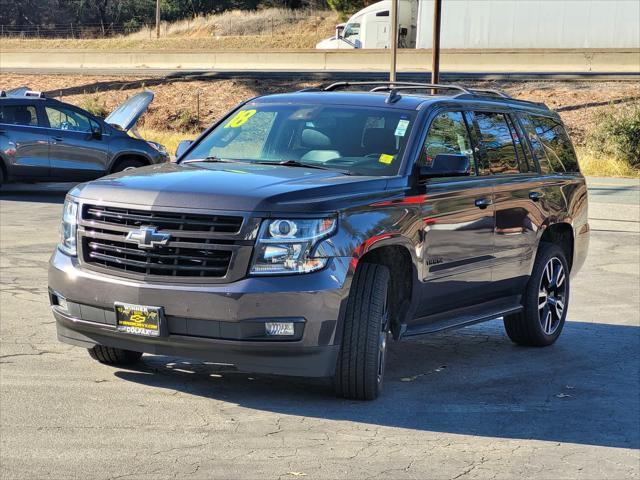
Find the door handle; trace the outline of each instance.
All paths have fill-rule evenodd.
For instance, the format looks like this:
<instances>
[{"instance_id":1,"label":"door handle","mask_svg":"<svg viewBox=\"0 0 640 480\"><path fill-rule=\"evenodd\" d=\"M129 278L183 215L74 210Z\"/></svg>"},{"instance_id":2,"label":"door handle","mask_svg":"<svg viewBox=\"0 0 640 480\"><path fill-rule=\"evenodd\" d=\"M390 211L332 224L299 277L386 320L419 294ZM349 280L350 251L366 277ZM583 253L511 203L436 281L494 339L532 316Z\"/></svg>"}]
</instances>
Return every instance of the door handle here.
<instances>
[{"instance_id":1,"label":"door handle","mask_svg":"<svg viewBox=\"0 0 640 480\"><path fill-rule=\"evenodd\" d=\"M492 204L492 200L488 198L481 198L475 200L475 206L481 209L485 209L490 205Z\"/></svg>"},{"instance_id":2,"label":"door handle","mask_svg":"<svg viewBox=\"0 0 640 480\"><path fill-rule=\"evenodd\" d=\"M542 198L542 194L539 192L533 191L529 193L529 197L532 201L536 202L540 200Z\"/></svg>"},{"instance_id":3,"label":"door handle","mask_svg":"<svg viewBox=\"0 0 640 480\"><path fill-rule=\"evenodd\" d=\"M63 137L52 137L52 140L59 142L62 142L63 141Z\"/></svg>"}]
</instances>

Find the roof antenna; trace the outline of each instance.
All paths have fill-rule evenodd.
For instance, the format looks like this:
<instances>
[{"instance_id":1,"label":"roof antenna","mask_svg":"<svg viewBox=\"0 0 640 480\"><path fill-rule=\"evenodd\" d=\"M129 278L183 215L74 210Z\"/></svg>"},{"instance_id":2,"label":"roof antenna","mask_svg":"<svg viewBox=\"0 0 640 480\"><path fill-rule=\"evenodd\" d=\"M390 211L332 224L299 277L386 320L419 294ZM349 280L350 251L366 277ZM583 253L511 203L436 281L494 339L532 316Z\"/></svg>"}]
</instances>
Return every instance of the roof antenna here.
<instances>
[{"instance_id":1,"label":"roof antenna","mask_svg":"<svg viewBox=\"0 0 640 480\"><path fill-rule=\"evenodd\" d=\"M389 93L388 97L386 98L385 103L390 104L396 103L398 101L402 98L401 95L398 94L397 90L392 88Z\"/></svg>"}]
</instances>

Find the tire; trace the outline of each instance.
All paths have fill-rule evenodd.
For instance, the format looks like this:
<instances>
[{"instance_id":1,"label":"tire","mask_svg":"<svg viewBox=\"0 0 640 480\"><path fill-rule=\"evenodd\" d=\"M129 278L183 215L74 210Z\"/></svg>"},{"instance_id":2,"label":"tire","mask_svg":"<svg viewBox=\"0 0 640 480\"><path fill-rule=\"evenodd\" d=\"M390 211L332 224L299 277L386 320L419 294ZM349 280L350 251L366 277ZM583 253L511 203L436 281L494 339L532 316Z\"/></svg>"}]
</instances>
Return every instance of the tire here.
<instances>
[{"instance_id":1,"label":"tire","mask_svg":"<svg viewBox=\"0 0 640 480\"><path fill-rule=\"evenodd\" d=\"M130 170L135 169L147 165L147 163L141 160L133 159L126 159L116 163L111 172L112 173L116 173L121 172L126 170Z\"/></svg>"},{"instance_id":2,"label":"tire","mask_svg":"<svg viewBox=\"0 0 640 480\"><path fill-rule=\"evenodd\" d=\"M143 353L99 345L96 345L92 348L88 349L89 355L95 360L101 363L111 365L130 365L139 361Z\"/></svg>"},{"instance_id":3,"label":"tire","mask_svg":"<svg viewBox=\"0 0 640 480\"><path fill-rule=\"evenodd\" d=\"M390 324L388 306L388 299L390 276L389 270L385 266L365 263L360 265L355 274L346 308L341 345L334 380L334 388L337 396L357 400L372 400L378 397L382 389L387 344Z\"/></svg>"},{"instance_id":4,"label":"tire","mask_svg":"<svg viewBox=\"0 0 640 480\"><path fill-rule=\"evenodd\" d=\"M5 182L4 171L1 165L0 168L0 186L4 184ZM1 159L0 162L1 164Z\"/></svg>"},{"instance_id":5,"label":"tire","mask_svg":"<svg viewBox=\"0 0 640 480\"><path fill-rule=\"evenodd\" d=\"M568 264L564 252L558 245L541 242L531 275L523 295L523 310L516 314L504 316L504 324L507 335L514 343L525 346L548 346L554 343L561 334L566 318L569 303L570 283Z\"/></svg>"}]
</instances>

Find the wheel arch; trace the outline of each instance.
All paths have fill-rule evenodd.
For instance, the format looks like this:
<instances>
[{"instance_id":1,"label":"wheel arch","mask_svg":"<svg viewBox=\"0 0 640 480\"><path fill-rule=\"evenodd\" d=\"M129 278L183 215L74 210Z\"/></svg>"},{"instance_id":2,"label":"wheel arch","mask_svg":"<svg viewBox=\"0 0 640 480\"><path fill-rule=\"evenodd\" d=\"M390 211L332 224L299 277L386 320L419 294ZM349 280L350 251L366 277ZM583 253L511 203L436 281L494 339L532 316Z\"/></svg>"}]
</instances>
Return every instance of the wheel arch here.
<instances>
[{"instance_id":1,"label":"wheel arch","mask_svg":"<svg viewBox=\"0 0 640 480\"><path fill-rule=\"evenodd\" d=\"M413 314L418 296L417 291L417 274L416 261L411 249L403 242L397 241L395 242L385 242L372 247L357 259L357 264L368 263L383 265L388 268L391 276L390 282L391 294L390 292L391 330L396 339L400 337L402 327Z\"/></svg>"},{"instance_id":2,"label":"wheel arch","mask_svg":"<svg viewBox=\"0 0 640 480\"><path fill-rule=\"evenodd\" d=\"M110 163L108 171L113 172L116 166L120 163L127 160L138 160L144 162L144 166L151 165L153 161L147 155L141 152L132 152L126 151L124 152L120 152L114 156Z\"/></svg>"},{"instance_id":3,"label":"wheel arch","mask_svg":"<svg viewBox=\"0 0 640 480\"><path fill-rule=\"evenodd\" d=\"M572 269L574 256L574 234L573 227L568 222L559 222L548 225L545 229L540 238L540 242L550 243L558 245L563 250L569 267L569 272Z\"/></svg>"}]
</instances>

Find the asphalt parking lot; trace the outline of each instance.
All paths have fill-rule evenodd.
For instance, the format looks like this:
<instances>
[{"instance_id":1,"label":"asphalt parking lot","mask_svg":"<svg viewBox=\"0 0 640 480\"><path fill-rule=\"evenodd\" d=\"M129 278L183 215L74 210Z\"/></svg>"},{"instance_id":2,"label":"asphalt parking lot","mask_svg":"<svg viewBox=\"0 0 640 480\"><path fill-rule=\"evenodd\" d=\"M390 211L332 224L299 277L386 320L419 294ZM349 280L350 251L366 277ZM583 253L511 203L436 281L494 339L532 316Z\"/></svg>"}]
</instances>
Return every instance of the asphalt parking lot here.
<instances>
[{"instance_id":1,"label":"asphalt parking lot","mask_svg":"<svg viewBox=\"0 0 640 480\"><path fill-rule=\"evenodd\" d=\"M573 282L569 319L559 343L547 349L514 347L505 336L500 319L462 330L391 345L385 391L379 401L363 403L334 399L327 382L246 374L224 367L176 358L147 355L135 369L112 368L92 361L84 350L58 343L47 297L47 260L55 245L64 194L54 189L19 187L0 193L0 478L359 478L541 478L640 478L640 182L631 180L590 179L592 242L587 265Z\"/></svg>"}]
</instances>

